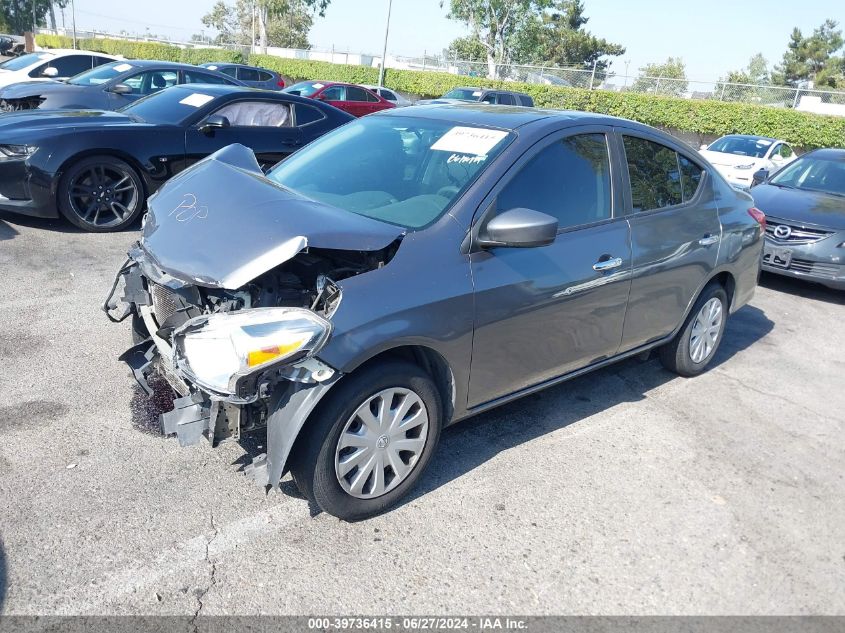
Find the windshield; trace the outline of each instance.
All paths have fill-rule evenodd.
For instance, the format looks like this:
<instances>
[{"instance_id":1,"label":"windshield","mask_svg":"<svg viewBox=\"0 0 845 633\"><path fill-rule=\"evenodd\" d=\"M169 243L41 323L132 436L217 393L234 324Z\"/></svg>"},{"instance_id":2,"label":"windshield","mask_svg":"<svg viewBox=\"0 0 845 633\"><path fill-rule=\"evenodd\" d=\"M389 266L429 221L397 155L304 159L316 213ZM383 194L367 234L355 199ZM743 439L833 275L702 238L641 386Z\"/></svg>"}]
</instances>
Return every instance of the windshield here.
<instances>
[{"instance_id":1,"label":"windshield","mask_svg":"<svg viewBox=\"0 0 845 633\"><path fill-rule=\"evenodd\" d=\"M81 86L94 86L103 84L111 80L121 74L131 70L133 66L125 62L112 62L114 63L105 64L77 75L68 80L68 83Z\"/></svg>"},{"instance_id":2,"label":"windshield","mask_svg":"<svg viewBox=\"0 0 845 633\"><path fill-rule=\"evenodd\" d=\"M150 123L178 125L196 113L199 108L212 101L216 98L200 90L196 91L173 86L142 98L126 106L118 111Z\"/></svg>"},{"instance_id":3,"label":"windshield","mask_svg":"<svg viewBox=\"0 0 845 633\"><path fill-rule=\"evenodd\" d=\"M750 137L726 136L716 140L707 149L710 151L760 158L764 157L772 144L772 140Z\"/></svg>"},{"instance_id":4,"label":"windshield","mask_svg":"<svg viewBox=\"0 0 845 633\"><path fill-rule=\"evenodd\" d=\"M819 191L839 196L845 196L845 159L825 159L808 156L799 158L789 165L785 167L769 180L769 184L804 190Z\"/></svg>"},{"instance_id":5,"label":"windshield","mask_svg":"<svg viewBox=\"0 0 845 633\"><path fill-rule=\"evenodd\" d=\"M35 64L52 59L54 56L49 53L32 53L11 59L1 64L0 65L0 69L11 71L16 71L25 69Z\"/></svg>"},{"instance_id":6,"label":"windshield","mask_svg":"<svg viewBox=\"0 0 845 633\"><path fill-rule=\"evenodd\" d=\"M456 88L446 93L442 98L458 99L465 100L476 101L481 97L482 93L481 89L469 88Z\"/></svg>"},{"instance_id":7,"label":"windshield","mask_svg":"<svg viewBox=\"0 0 845 633\"><path fill-rule=\"evenodd\" d=\"M300 95L305 97L309 97L313 95L326 85L325 83L307 81L294 84L282 91L286 93Z\"/></svg>"},{"instance_id":8,"label":"windshield","mask_svg":"<svg viewBox=\"0 0 845 633\"><path fill-rule=\"evenodd\" d=\"M442 216L512 139L513 133L495 129L459 126L451 123L410 117L374 116L348 123L307 146L284 161L267 175L270 179L307 197L347 211L411 229L427 226Z\"/></svg>"}]
</instances>

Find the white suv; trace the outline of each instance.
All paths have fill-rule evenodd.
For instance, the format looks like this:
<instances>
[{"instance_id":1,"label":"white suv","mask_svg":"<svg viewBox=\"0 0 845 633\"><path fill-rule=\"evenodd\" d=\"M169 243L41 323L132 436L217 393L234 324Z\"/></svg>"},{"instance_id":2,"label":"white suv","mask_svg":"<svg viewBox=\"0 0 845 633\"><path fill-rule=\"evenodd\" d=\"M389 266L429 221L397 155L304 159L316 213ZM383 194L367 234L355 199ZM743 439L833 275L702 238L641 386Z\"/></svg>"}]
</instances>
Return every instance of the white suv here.
<instances>
[{"instance_id":1,"label":"white suv","mask_svg":"<svg viewBox=\"0 0 845 633\"><path fill-rule=\"evenodd\" d=\"M14 83L36 81L65 79L89 70L99 65L116 61L121 58L96 52L65 49L55 49L31 53L10 59L0 64L0 88Z\"/></svg>"}]
</instances>

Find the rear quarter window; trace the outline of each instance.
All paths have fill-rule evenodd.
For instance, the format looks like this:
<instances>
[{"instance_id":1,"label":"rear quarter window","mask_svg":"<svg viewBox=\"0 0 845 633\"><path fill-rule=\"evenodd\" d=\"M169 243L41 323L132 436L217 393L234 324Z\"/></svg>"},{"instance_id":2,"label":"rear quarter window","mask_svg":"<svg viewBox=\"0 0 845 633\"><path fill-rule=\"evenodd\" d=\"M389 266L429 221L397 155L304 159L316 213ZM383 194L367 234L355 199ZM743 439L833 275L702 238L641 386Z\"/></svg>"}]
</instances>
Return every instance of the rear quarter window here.
<instances>
[{"instance_id":1,"label":"rear quarter window","mask_svg":"<svg viewBox=\"0 0 845 633\"><path fill-rule=\"evenodd\" d=\"M295 114L295 123L298 127L319 121L325 118L324 113L315 107L303 104L297 103L294 108Z\"/></svg>"}]
</instances>

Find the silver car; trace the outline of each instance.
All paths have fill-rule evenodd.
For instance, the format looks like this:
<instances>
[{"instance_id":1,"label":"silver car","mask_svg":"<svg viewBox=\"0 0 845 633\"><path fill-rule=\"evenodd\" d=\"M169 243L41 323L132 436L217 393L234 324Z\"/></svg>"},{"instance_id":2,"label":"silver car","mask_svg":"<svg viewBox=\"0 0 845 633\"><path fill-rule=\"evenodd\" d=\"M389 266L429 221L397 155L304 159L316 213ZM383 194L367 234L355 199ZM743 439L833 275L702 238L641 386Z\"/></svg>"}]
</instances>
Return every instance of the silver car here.
<instances>
[{"instance_id":1,"label":"silver car","mask_svg":"<svg viewBox=\"0 0 845 633\"><path fill-rule=\"evenodd\" d=\"M288 469L302 492L324 510L349 521L375 515L399 501L418 480L433 455L442 427L621 359L657 349L664 366L686 377L702 373L715 356L730 315L752 297L759 273L764 219L747 194L736 190L685 144L651 127L601 115L472 104L393 109L348 123L305 147L264 174L247 147L232 145L174 177L151 198L142 241L132 248L104 308L114 320L131 317L136 344L123 356L143 387L152 372L162 373L176 394L173 411L162 415L163 430L184 445L237 439L249 431L266 432L265 451L246 470L260 485L275 487Z\"/></svg>"},{"instance_id":2,"label":"silver car","mask_svg":"<svg viewBox=\"0 0 845 633\"><path fill-rule=\"evenodd\" d=\"M835 289L845 290L845 149L822 149L805 154L761 184L754 187L751 192L756 204L767 216L766 237L762 267L769 272L820 283Z\"/></svg>"}]
</instances>

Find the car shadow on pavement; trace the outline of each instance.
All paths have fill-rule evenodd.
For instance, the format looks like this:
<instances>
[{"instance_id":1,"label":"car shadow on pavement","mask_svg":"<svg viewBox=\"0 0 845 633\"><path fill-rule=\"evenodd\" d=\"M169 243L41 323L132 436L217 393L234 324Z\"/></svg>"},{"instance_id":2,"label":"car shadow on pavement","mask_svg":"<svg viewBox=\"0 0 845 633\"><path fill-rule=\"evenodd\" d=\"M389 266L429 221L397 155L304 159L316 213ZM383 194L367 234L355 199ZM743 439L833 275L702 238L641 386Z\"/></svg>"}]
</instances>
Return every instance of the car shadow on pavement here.
<instances>
[{"instance_id":1,"label":"car shadow on pavement","mask_svg":"<svg viewBox=\"0 0 845 633\"><path fill-rule=\"evenodd\" d=\"M440 444L429 468L414 491L400 505L408 503L475 469L502 452L576 423L623 403L643 401L652 390L672 380L687 380L663 368L653 351L648 361L631 358L520 399L447 428L443 431ZM710 369L721 365L771 332L774 325L763 311L753 306L745 306L730 318L724 338Z\"/></svg>"},{"instance_id":2,"label":"car shadow on pavement","mask_svg":"<svg viewBox=\"0 0 845 633\"><path fill-rule=\"evenodd\" d=\"M4 221L0 217L0 241L9 240L14 239L19 233L15 228Z\"/></svg>"},{"instance_id":3,"label":"car shadow on pavement","mask_svg":"<svg viewBox=\"0 0 845 633\"><path fill-rule=\"evenodd\" d=\"M845 291L832 289L817 283L793 278L771 273L763 272L760 279L760 286L779 292L791 294L804 298L840 305L845 305Z\"/></svg>"}]
</instances>

